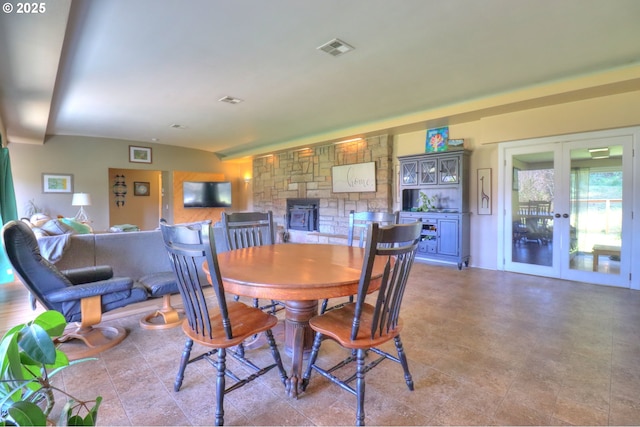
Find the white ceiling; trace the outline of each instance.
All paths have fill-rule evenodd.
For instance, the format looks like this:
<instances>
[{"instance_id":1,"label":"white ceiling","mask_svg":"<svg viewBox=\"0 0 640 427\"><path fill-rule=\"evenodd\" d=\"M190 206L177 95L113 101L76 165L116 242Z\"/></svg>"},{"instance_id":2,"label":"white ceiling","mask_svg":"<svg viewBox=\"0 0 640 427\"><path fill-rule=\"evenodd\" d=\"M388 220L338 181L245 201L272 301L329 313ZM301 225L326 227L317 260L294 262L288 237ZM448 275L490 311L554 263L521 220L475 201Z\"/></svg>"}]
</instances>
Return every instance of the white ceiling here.
<instances>
[{"instance_id":1,"label":"white ceiling","mask_svg":"<svg viewBox=\"0 0 640 427\"><path fill-rule=\"evenodd\" d=\"M634 0L281 0L90 0L58 0L46 2L46 12L39 14L0 13L0 110L9 142L46 143L47 135L82 135L186 146L233 157L286 142L322 140L360 126L378 132L374 124L379 121L579 75L598 72L640 61L640 1ZM354 51L335 58L315 48L336 37L356 47ZM217 101L225 95L245 100L237 106Z\"/></svg>"}]
</instances>

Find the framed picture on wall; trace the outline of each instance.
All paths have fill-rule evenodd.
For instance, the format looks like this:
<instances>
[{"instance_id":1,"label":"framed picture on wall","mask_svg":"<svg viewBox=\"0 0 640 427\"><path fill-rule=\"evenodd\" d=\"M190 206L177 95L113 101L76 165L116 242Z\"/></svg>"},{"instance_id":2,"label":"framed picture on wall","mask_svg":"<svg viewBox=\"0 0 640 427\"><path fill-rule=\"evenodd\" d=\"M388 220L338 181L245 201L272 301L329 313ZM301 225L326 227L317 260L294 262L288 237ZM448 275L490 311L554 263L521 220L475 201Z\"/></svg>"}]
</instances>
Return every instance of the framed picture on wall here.
<instances>
[{"instance_id":1,"label":"framed picture on wall","mask_svg":"<svg viewBox=\"0 0 640 427\"><path fill-rule=\"evenodd\" d=\"M478 205L477 209L478 215L491 215L492 211L492 206L491 169L489 168L484 168L477 171L478 179L477 185L478 191L477 199Z\"/></svg>"},{"instance_id":2,"label":"framed picture on wall","mask_svg":"<svg viewBox=\"0 0 640 427\"><path fill-rule=\"evenodd\" d=\"M147 147L129 146L129 161L136 163L152 163L152 149Z\"/></svg>"},{"instance_id":3,"label":"framed picture on wall","mask_svg":"<svg viewBox=\"0 0 640 427\"><path fill-rule=\"evenodd\" d=\"M65 174L43 173L42 176L43 189L43 193L73 193L73 174Z\"/></svg>"},{"instance_id":4,"label":"framed picture on wall","mask_svg":"<svg viewBox=\"0 0 640 427\"><path fill-rule=\"evenodd\" d=\"M149 196L150 194L150 183L148 182L134 182L134 196Z\"/></svg>"}]
</instances>

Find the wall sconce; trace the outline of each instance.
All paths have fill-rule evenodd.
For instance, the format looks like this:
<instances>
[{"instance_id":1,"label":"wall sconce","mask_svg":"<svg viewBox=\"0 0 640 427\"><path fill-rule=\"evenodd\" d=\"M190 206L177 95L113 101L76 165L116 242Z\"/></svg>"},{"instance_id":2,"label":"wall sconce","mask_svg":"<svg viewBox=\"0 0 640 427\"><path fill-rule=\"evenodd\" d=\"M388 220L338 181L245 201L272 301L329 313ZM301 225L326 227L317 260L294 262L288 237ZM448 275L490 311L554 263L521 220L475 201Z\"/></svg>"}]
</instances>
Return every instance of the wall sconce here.
<instances>
[{"instance_id":1,"label":"wall sconce","mask_svg":"<svg viewBox=\"0 0 640 427\"><path fill-rule=\"evenodd\" d=\"M80 209L76 215L75 220L82 223L89 223L89 218L84 209L84 206L91 206L91 196L87 193L74 193L72 199L72 206L80 206Z\"/></svg>"},{"instance_id":2,"label":"wall sconce","mask_svg":"<svg viewBox=\"0 0 640 427\"><path fill-rule=\"evenodd\" d=\"M244 177L244 181L247 185L248 184L251 182L251 177L247 176Z\"/></svg>"}]
</instances>

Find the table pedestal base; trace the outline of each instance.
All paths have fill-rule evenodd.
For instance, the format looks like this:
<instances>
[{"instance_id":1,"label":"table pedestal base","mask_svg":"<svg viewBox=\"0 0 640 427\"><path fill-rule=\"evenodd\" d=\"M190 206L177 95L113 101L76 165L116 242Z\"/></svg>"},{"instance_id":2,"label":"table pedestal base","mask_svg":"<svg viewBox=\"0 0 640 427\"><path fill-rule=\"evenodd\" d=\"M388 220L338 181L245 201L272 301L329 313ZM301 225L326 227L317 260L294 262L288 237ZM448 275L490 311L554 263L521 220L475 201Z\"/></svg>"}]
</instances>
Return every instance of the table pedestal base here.
<instances>
[{"instance_id":1,"label":"table pedestal base","mask_svg":"<svg viewBox=\"0 0 640 427\"><path fill-rule=\"evenodd\" d=\"M303 358L310 353L313 342L314 335L313 331L309 326L309 320L318 313L318 303L316 299L311 301L285 301L286 310L285 315L285 349L286 353L291 355L292 360L291 373L287 381L286 387L288 395L297 399L298 393L298 385L302 380Z\"/></svg>"}]
</instances>

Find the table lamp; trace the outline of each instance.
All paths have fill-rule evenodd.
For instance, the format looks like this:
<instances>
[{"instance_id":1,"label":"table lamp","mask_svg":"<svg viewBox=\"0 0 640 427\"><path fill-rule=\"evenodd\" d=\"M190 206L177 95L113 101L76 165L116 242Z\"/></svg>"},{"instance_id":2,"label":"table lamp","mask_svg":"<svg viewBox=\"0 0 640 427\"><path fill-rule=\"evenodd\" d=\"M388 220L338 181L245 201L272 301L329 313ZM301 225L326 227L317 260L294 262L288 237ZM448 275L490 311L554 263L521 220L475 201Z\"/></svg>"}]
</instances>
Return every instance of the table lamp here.
<instances>
[{"instance_id":1,"label":"table lamp","mask_svg":"<svg viewBox=\"0 0 640 427\"><path fill-rule=\"evenodd\" d=\"M86 193L74 193L72 200L72 206L80 206L80 209L76 215L74 219L79 222L84 223L89 223L89 218L84 209L84 206L91 206L91 198L90 194Z\"/></svg>"}]
</instances>

